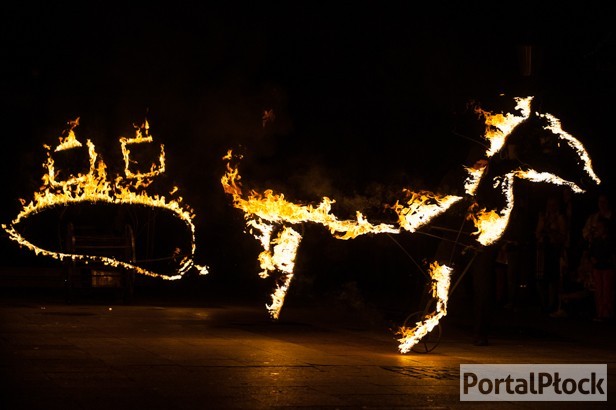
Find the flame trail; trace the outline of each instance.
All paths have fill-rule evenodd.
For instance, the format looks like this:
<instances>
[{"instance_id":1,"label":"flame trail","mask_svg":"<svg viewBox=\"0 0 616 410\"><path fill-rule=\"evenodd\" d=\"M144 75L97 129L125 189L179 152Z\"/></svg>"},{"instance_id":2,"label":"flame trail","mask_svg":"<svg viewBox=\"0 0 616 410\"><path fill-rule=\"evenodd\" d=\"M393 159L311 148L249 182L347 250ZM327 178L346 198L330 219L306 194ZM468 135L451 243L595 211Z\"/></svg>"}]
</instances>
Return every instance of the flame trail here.
<instances>
[{"instance_id":1,"label":"flame trail","mask_svg":"<svg viewBox=\"0 0 616 410\"><path fill-rule=\"evenodd\" d=\"M463 197L451 195L444 196L425 191L413 192L405 188L404 192L409 198L404 206L398 201L391 207L398 216L398 224L404 229L410 232L414 232L418 229L426 224L435 217L443 213Z\"/></svg>"}]
</instances>

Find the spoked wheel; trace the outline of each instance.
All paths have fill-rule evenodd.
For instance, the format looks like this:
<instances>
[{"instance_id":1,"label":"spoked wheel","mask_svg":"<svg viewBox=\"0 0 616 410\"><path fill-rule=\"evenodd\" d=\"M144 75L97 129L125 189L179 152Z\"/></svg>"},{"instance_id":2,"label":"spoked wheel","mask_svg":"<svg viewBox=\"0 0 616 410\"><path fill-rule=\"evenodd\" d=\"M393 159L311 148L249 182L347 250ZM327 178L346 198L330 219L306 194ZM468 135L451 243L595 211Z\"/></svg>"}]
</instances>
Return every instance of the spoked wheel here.
<instances>
[{"instance_id":1,"label":"spoked wheel","mask_svg":"<svg viewBox=\"0 0 616 410\"><path fill-rule=\"evenodd\" d=\"M440 323L439 323L415 345L411 349L412 352L417 353L428 353L434 350L439 345L442 334L442 328ZM425 311L418 311L409 315L404 322L403 327L415 327L415 324L423 320L425 316Z\"/></svg>"}]
</instances>

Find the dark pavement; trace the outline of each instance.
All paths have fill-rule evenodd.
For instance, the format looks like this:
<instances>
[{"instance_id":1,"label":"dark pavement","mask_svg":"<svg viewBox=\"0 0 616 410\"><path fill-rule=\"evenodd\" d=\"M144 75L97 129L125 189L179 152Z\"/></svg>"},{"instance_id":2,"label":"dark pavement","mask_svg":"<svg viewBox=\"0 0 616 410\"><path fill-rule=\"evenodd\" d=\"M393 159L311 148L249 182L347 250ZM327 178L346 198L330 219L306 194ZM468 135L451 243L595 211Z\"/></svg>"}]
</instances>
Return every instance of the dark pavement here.
<instances>
[{"instance_id":1,"label":"dark pavement","mask_svg":"<svg viewBox=\"0 0 616 410\"><path fill-rule=\"evenodd\" d=\"M230 298L224 292L170 291L137 287L132 304L122 304L109 295L91 295L67 304L59 288L31 288L13 285L0 288L0 409L119 409L262 409L266 408L365 409L551 408L555 405L563 409L608 408L610 403L472 402L461 402L459 394L459 364L518 363L606 363L608 367L608 399L616 393L616 325L579 319L551 319L529 309L516 312L495 311L489 346L473 346L468 322L452 309L443 322L440 344L430 353L400 354L389 323L379 309L326 302L315 304L289 303L276 323L269 320L264 305L254 299Z\"/></svg>"}]
</instances>

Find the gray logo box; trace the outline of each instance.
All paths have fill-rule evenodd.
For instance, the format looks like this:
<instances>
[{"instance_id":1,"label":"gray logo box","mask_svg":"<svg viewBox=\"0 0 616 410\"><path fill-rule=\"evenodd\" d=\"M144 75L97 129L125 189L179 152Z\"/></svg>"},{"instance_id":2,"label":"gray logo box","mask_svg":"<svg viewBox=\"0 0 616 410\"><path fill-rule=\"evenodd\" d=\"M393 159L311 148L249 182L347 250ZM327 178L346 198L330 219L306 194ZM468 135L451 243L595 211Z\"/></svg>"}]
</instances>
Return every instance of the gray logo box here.
<instances>
[{"instance_id":1,"label":"gray logo box","mask_svg":"<svg viewBox=\"0 0 616 410\"><path fill-rule=\"evenodd\" d=\"M607 364L460 364L460 401L607 401L608 382L607 377Z\"/></svg>"}]
</instances>

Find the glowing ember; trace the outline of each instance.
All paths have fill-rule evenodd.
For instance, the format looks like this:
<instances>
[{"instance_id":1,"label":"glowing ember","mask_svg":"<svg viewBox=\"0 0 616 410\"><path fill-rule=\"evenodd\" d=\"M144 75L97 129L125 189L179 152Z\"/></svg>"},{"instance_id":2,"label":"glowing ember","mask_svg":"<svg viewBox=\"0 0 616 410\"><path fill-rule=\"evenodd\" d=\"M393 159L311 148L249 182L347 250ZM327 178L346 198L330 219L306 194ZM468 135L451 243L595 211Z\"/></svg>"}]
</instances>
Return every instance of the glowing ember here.
<instances>
[{"instance_id":1,"label":"glowing ember","mask_svg":"<svg viewBox=\"0 0 616 410\"><path fill-rule=\"evenodd\" d=\"M173 280L178 279L193 266L203 274L207 273L207 267L194 265L193 260L195 249L195 228L193 223L194 213L190 208L182 204L181 198L169 199L159 195L150 196L144 189L152 182L152 178L164 172L164 150L161 145L160 163L157 167L154 163L148 173L131 172L128 145L139 143L152 143L152 138L149 134L149 126L146 120L140 127L136 126L136 137L131 139L119 138L125 162L125 177L117 176L113 182L107 178L106 164L98 159L94 144L88 139L86 143L89 155L89 171L85 174L72 175L61 181L57 180L57 172L50 147L46 145L47 159L43 165L48 172L42 176L43 184L30 202L20 200L24 207L10 224L1 226L15 242L39 255L49 256L62 261L67 260L102 263L111 267L119 267L131 270L143 275ZM169 276L156 273L127 262L104 256L73 254L52 251L36 246L25 238L18 231L17 226L27 218L44 210L83 202L112 204L120 206L131 204L136 204L170 211L185 224L191 233L192 240L190 251L181 259L177 274ZM68 123L69 127L64 138L60 137L60 142L53 152L63 151L83 146L76 138L74 130L79 124L79 118ZM178 191L175 186L172 192Z\"/></svg>"},{"instance_id":2,"label":"glowing ember","mask_svg":"<svg viewBox=\"0 0 616 410\"><path fill-rule=\"evenodd\" d=\"M230 150L223 159L227 161L227 171L220 180L225 192L233 197L233 206L243 211L250 231L261 244L264 250L259 256L262 278L277 270L283 273L272 296L273 304L267 306L272 318L278 318L293 275L294 264L301 237L290 225L308 222L319 224L327 228L334 237L340 239L351 239L363 234L415 232L464 198L454 195L441 195L425 191L402 190L403 198L392 205L383 204L383 208L392 209L397 216L396 223L371 223L357 210L355 220L339 220L331 211L331 206L335 201L326 197L317 205L302 205L287 201L283 194L276 194L271 190L266 190L261 193L251 191L245 196L242 190L238 168L231 165L233 155ZM484 118L486 127L483 138L489 143L485 153L485 157L466 169L468 174L463 186L471 201L467 211L467 218L472 220L477 230L474 234L478 244L486 246L498 240L506 230L514 204L513 186L515 178L566 186L576 193L584 192L578 185L551 173L536 170L525 165L526 169L518 169L495 176L485 182L490 159L504 148L508 138L516 128L530 118L532 97L515 99L516 109L522 115L508 114L493 114L478 108L475 110ZM446 313L450 280L452 269L435 261L430 265L431 293L436 308L412 327L402 327L398 330L399 352L406 353L435 327ZM537 117L546 119L548 123L543 129L551 131L570 146L578 157L584 171L596 182L601 182L592 169L590 158L579 141L561 129L559 121L550 115L536 113ZM484 182L491 186L493 194L504 198L504 206L500 209L488 209L477 203L477 188ZM280 231L276 237L272 238L274 230Z\"/></svg>"}]
</instances>

